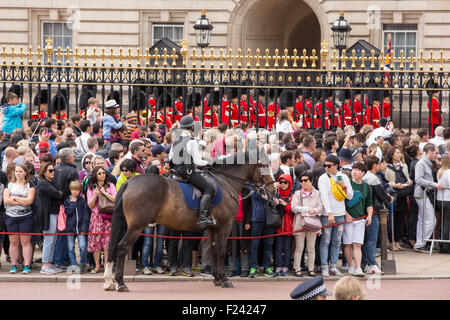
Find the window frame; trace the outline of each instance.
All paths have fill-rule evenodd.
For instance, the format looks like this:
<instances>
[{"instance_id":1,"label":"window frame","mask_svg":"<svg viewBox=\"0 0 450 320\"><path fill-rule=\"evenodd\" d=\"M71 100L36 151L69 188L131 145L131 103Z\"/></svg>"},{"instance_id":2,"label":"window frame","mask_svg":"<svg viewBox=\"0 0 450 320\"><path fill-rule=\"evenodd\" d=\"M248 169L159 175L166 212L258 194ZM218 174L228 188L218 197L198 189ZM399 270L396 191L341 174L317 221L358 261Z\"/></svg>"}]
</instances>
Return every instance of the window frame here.
<instances>
[{"instance_id":1,"label":"window frame","mask_svg":"<svg viewBox=\"0 0 450 320\"><path fill-rule=\"evenodd\" d=\"M177 28L177 27L182 29L182 35L183 35L184 35L184 24L182 23L176 24L178 23L169 23L153 22L152 25L152 33L151 46L152 46L158 41L165 37L163 36L163 37L156 40L155 39L155 27L168 27ZM184 36L182 36L182 38L178 40L168 39L176 43L178 43L182 41ZM163 34L164 36L164 28L163 30Z\"/></svg>"},{"instance_id":2,"label":"window frame","mask_svg":"<svg viewBox=\"0 0 450 320\"><path fill-rule=\"evenodd\" d=\"M43 42L39 42L42 44L42 48L45 48L46 44L45 39L46 41L46 38L44 34L44 23L48 23L52 24L52 39L54 42L54 30L53 28L55 24L59 24L63 25L64 24L68 25L72 24L66 21L56 21L42 20L41 23L41 32L40 37L42 41ZM55 54L56 52L57 54L58 45L57 47L53 41L52 45L53 47L52 60L52 64L56 65L58 60L58 59ZM74 39L73 34L73 30L70 28L67 29L71 30L71 35L70 35L72 44L69 48L71 54L73 51L73 41ZM61 51L66 52L67 47L61 47ZM44 53L45 61L47 61L47 57L45 51L42 53ZM62 35L63 39L67 35ZM62 60L62 64L66 63ZM64 27L61 29L64 30Z\"/></svg>"},{"instance_id":3,"label":"window frame","mask_svg":"<svg viewBox=\"0 0 450 320\"><path fill-rule=\"evenodd\" d=\"M386 40L389 33L393 34L400 33L405 33L405 45L402 47L396 46L391 41L391 55L397 57L395 54L395 48L399 48L404 50L404 57L406 58L410 56L410 52L411 48L407 49L407 47L412 47L407 45L407 41L406 36L407 33L415 33L415 45L414 47L415 51L415 55L417 58L418 48L418 24L383 24L382 37L383 35L382 41L383 51L386 56L387 51L387 47ZM394 70L399 68L401 62L394 62ZM414 26L416 29L408 30L405 26ZM392 26L399 27L398 29L392 27ZM415 67L415 62L414 65Z\"/></svg>"}]
</instances>

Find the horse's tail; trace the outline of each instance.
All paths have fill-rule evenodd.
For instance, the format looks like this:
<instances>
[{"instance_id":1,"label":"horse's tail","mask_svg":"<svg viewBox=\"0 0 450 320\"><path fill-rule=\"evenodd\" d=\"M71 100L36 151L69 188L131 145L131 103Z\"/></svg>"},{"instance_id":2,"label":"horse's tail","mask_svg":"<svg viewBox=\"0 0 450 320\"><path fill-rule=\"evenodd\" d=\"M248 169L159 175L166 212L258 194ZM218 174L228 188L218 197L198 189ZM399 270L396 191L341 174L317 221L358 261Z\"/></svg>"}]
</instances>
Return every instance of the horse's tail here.
<instances>
[{"instance_id":1,"label":"horse's tail","mask_svg":"<svg viewBox=\"0 0 450 320\"><path fill-rule=\"evenodd\" d=\"M123 201L123 194L128 186L128 182L124 182L116 195L115 206L112 222L111 232L108 247L108 262L114 262L117 257L118 245L121 240L124 236L127 230L127 224L122 205Z\"/></svg>"}]
</instances>

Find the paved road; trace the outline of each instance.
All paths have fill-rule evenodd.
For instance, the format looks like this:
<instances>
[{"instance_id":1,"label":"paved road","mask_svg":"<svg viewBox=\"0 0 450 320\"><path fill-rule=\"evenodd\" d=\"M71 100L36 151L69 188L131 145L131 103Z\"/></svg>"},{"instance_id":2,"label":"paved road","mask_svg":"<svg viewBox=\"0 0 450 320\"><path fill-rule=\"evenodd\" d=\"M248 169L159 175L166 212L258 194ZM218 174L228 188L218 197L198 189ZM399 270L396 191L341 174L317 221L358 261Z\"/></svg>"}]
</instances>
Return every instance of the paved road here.
<instances>
[{"instance_id":1,"label":"paved road","mask_svg":"<svg viewBox=\"0 0 450 320\"><path fill-rule=\"evenodd\" d=\"M130 289L130 293L107 292L103 291L102 283L97 282L69 283L7 282L0 283L0 300L11 299L32 300L37 299L60 300L94 300L99 299L116 300L139 300L143 299L174 300L290 300L289 294L301 281L257 282L234 282L235 289L225 289L213 286L211 282L199 281L188 282L157 282L147 283L131 282L127 284ZM373 280L362 280L367 300L394 300L398 299L411 300L450 300L450 279L428 280L385 280L379 281ZM327 281L326 285L329 291L333 291L336 281Z\"/></svg>"}]
</instances>

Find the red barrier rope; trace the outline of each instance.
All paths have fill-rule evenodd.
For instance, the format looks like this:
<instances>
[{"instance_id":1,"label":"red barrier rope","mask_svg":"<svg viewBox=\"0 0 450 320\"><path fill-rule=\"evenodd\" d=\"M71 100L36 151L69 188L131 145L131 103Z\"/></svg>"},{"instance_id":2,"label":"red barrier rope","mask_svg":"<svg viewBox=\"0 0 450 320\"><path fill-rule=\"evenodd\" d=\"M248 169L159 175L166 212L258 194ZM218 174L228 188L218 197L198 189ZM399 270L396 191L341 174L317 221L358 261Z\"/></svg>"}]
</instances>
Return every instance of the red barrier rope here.
<instances>
[{"instance_id":1,"label":"red barrier rope","mask_svg":"<svg viewBox=\"0 0 450 320\"><path fill-rule=\"evenodd\" d=\"M67 235L110 235L110 233L78 233L80 234L72 233L26 233L0 232L0 235L32 235L30 236L37 235L54 235L58 236ZM290 232L287 232L262 236L252 237L228 237L229 240L258 239L280 236L285 235L292 235L293 233L306 232L309 230L301 229ZM173 236L158 235L144 234L140 234L141 236L145 236L158 238L177 239L207 239L210 237L189 237L179 236L181 237ZM329 228L341 225L348 224L365 218L369 215L366 215L359 218L354 219L350 222L345 221L340 223L336 223L331 225L322 226L321 230L322 229Z\"/></svg>"}]
</instances>

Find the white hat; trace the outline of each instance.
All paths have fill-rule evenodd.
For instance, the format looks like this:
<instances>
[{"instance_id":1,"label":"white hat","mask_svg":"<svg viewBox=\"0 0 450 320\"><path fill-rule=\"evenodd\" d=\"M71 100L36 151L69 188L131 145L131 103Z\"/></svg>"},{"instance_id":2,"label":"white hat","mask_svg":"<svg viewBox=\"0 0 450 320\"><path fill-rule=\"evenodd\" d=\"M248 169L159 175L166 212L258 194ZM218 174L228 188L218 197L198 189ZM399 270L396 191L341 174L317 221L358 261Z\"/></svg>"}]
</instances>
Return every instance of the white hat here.
<instances>
[{"instance_id":1,"label":"white hat","mask_svg":"<svg viewBox=\"0 0 450 320\"><path fill-rule=\"evenodd\" d=\"M111 109L119 107L119 104L117 104L116 100L112 99L110 100L108 100L105 104L105 109Z\"/></svg>"}]
</instances>

